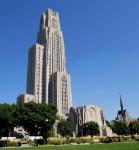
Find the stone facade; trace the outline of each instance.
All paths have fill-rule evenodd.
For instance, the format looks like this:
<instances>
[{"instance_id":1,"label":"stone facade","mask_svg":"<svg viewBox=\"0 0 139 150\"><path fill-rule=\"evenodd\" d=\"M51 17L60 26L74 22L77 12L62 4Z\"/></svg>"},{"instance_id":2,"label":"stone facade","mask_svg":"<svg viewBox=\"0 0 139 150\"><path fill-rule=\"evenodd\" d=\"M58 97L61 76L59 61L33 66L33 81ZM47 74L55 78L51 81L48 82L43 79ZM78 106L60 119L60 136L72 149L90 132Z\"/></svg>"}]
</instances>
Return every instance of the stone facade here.
<instances>
[{"instance_id":1,"label":"stone facade","mask_svg":"<svg viewBox=\"0 0 139 150\"><path fill-rule=\"evenodd\" d=\"M56 108L59 108L58 115L62 117L63 118L64 118L66 113L67 115L69 112L70 107L71 109L72 103L71 98L72 100L71 90L70 75L65 72L57 72L55 73L50 76L49 87L49 103L54 105L58 107ZM63 115L64 113L64 116Z\"/></svg>"},{"instance_id":2,"label":"stone facade","mask_svg":"<svg viewBox=\"0 0 139 150\"><path fill-rule=\"evenodd\" d=\"M81 127L84 123L91 121L97 122L99 126L100 132L100 136L112 136L112 131L108 126L107 128L105 120L102 109L99 107L95 105L87 105L89 106L84 106L75 108L71 108L70 111L70 119L73 125L73 132L75 132L77 136L78 135L83 135L83 131Z\"/></svg>"},{"instance_id":3,"label":"stone facade","mask_svg":"<svg viewBox=\"0 0 139 150\"><path fill-rule=\"evenodd\" d=\"M43 98L42 100L42 74L43 68L42 63L43 65L43 60L44 46L37 43L35 44L29 49L28 60L28 65L27 84L27 88L26 92L29 94L35 95L34 96L34 101L39 103L42 102Z\"/></svg>"}]
</instances>

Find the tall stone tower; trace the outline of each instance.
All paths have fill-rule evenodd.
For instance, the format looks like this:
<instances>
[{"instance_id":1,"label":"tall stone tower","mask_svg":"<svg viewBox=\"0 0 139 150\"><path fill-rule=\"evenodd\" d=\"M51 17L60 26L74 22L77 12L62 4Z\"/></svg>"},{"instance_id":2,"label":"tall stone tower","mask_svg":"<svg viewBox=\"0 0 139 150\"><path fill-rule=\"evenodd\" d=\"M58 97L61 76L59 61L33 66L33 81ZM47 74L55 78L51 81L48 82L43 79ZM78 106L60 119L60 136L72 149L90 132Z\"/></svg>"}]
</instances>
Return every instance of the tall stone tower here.
<instances>
[{"instance_id":1,"label":"tall stone tower","mask_svg":"<svg viewBox=\"0 0 139 150\"><path fill-rule=\"evenodd\" d=\"M65 50L63 34L61 30L60 23L59 15L58 12L56 12L50 9L49 9L44 13L43 13L40 19L40 24L39 31L37 35L37 40L35 44L29 49L28 60L27 82L27 86L26 93L29 95L33 95L34 97L34 101L38 103L45 102L49 104L53 104L57 106L59 116L64 116L68 113L70 108L72 105L71 83L70 79L70 75L67 73L66 64Z\"/></svg>"}]
</instances>

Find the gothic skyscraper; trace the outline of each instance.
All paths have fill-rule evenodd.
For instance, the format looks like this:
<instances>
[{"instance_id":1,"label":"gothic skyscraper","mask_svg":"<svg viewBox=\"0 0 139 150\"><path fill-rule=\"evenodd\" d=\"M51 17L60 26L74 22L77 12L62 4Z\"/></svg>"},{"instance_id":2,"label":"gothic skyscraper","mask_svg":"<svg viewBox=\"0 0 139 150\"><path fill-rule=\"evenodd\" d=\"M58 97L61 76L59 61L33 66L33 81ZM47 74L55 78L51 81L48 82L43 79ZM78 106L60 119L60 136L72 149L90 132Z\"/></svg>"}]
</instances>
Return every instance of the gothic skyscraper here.
<instances>
[{"instance_id":1,"label":"gothic skyscraper","mask_svg":"<svg viewBox=\"0 0 139 150\"><path fill-rule=\"evenodd\" d=\"M69 112L69 109L72 105L71 83L70 79L70 75L67 73L66 64L65 50L63 34L61 30L60 23L59 15L58 12L53 11L49 9L44 13L43 13L40 19L40 24L39 31L37 35L37 40L35 44L29 49L28 60L27 82L27 87L26 92L28 96L27 97L32 99L32 96L34 96L34 101L39 103L44 102L56 105L58 110L58 115L63 116Z\"/></svg>"}]
</instances>

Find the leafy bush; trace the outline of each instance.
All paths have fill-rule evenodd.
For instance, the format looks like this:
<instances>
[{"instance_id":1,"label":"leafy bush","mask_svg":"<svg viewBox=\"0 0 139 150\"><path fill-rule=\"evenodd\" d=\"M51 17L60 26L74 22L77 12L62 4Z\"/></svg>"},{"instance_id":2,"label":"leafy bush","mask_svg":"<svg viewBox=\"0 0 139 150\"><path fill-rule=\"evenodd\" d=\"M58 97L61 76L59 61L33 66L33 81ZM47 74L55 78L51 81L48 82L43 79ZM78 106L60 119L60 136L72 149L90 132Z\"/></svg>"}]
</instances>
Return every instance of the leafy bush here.
<instances>
[{"instance_id":1,"label":"leafy bush","mask_svg":"<svg viewBox=\"0 0 139 150\"><path fill-rule=\"evenodd\" d=\"M81 143L89 143L89 138L83 137L81 137L80 140Z\"/></svg>"},{"instance_id":2,"label":"leafy bush","mask_svg":"<svg viewBox=\"0 0 139 150\"><path fill-rule=\"evenodd\" d=\"M92 144L93 143L93 139L90 137L81 137L77 139L74 139L77 141L74 141L78 144L83 143L88 143Z\"/></svg>"},{"instance_id":3,"label":"leafy bush","mask_svg":"<svg viewBox=\"0 0 139 150\"><path fill-rule=\"evenodd\" d=\"M112 138L112 142L120 142L120 138L118 137L110 137Z\"/></svg>"},{"instance_id":4,"label":"leafy bush","mask_svg":"<svg viewBox=\"0 0 139 150\"><path fill-rule=\"evenodd\" d=\"M106 143L117 142L125 142L134 141L134 138L136 137L131 136L133 137L129 136L120 136L116 137L112 137L100 138L100 142L102 143Z\"/></svg>"},{"instance_id":5,"label":"leafy bush","mask_svg":"<svg viewBox=\"0 0 139 150\"><path fill-rule=\"evenodd\" d=\"M133 135L131 135L131 139L135 139L135 136Z\"/></svg>"},{"instance_id":6,"label":"leafy bush","mask_svg":"<svg viewBox=\"0 0 139 150\"><path fill-rule=\"evenodd\" d=\"M135 141L138 141L139 143L139 135L135 135L134 137Z\"/></svg>"},{"instance_id":7,"label":"leafy bush","mask_svg":"<svg viewBox=\"0 0 139 150\"><path fill-rule=\"evenodd\" d=\"M76 143L76 138L69 138L69 143Z\"/></svg>"},{"instance_id":8,"label":"leafy bush","mask_svg":"<svg viewBox=\"0 0 139 150\"><path fill-rule=\"evenodd\" d=\"M61 140L61 144L69 144L69 139L63 138Z\"/></svg>"},{"instance_id":9,"label":"leafy bush","mask_svg":"<svg viewBox=\"0 0 139 150\"><path fill-rule=\"evenodd\" d=\"M112 138L111 137L107 137L105 138L100 138L100 143L111 143L112 142Z\"/></svg>"},{"instance_id":10,"label":"leafy bush","mask_svg":"<svg viewBox=\"0 0 139 150\"><path fill-rule=\"evenodd\" d=\"M76 138L71 138L73 137L69 138L63 138L61 139L61 143L64 144L76 143Z\"/></svg>"},{"instance_id":11,"label":"leafy bush","mask_svg":"<svg viewBox=\"0 0 139 150\"><path fill-rule=\"evenodd\" d=\"M22 145L21 141L19 142L18 142L17 146L21 146Z\"/></svg>"},{"instance_id":12,"label":"leafy bush","mask_svg":"<svg viewBox=\"0 0 139 150\"><path fill-rule=\"evenodd\" d=\"M60 138L48 138L48 144L57 145L63 144L62 143L62 142Z\"/></svg>"},{"instance_id":13,"label":"leafy bush","mask_svg":"<svg viewBox=\"0 0 139 150\"><path fill-rule=\"evenodd\" d=\"M99 137L95 137L95 138L93 138L93 141L91 142L92 145L93 143L99 143L100 139ZM92 142L93 142L93 143Z\"/></svg>"},{"instance_id":14,"label":"leafy bush","mask_svg":"<svg viewBox=\"0 0 139 150\"><path fill-rule=\"evenodd\" d=\"M16 141L9 141L8 139L7 144L6 146L9 147L14 147L19 145L18 143L20 142ZM20 145L20 146L21 146L22 145Z\"/></svg>"},{"instance_id":15,"label":"leafy bush","mask_svg":"<svg viewBox=\"0 0 139 150\"><path fill-rule=\"evenodd\" d=\"M9 140L0 140L0 147L6 147L7 145L7 141Z\"/></svg>"},{"instance_id":16,"label":"leafy bush","mask_svg":"<svg viewBox=\"0 0 139 150\"><path fill-rule=\"evenodd\" d=\"M28 140L28 143L33 146L35 146L35 142L31 140Z\"/></svg>"},{"instance_id":17,"label":"leafy bush","mask_svg":"<svg viewBox=\"0 0 139 150\"><path fill-rule=\"evenodd\" d=\"M5 140L1 140L0 143L0 147L14 147L19 145L20 146L21 146L21 142L19 141L13 141Z\"/></svg>"},{"instance_id":18,"label":"leafy bush","mask_svg":"<svg viewBox=\"0 0 139 150\"><path fill-rule=\"evenodd\" d=\"M93 144L94 142L93 143L93 138L89 137L85 137L77 138L77 139L72 137L70 138L49 138L48 140L48 144L56 145L65 144L75 143L79 144L84 143L88 143Z\"/></svg>"},{"instance_id":19,"label":"leafy bush","mask_svg":"<svg viewBox=\"0 0 139 150\"><path fill-rule=\"evenodd\" d=\"M45 143L44 140L45 139L35 139L34 141L35 145L43 145Z\"/></svg>"},{"instance_id":20,"label":"leafy bush","mask_svg":"<svg viewBox=\"0 0 139 150\"><path fill-rule=\"evenodd\" d=\"M100 138L99 141L100 143L104 143L105 138Z\"/></svg>"},{"instance_id":21,"label":"leafy bush","mask_svg":"<svg viewBox=\"0 0 139 150\"><path fill-rule=\"evenodd\" d=\"M135 140L130 136L121 136L123 137L119 137L121 142L127 142Z\"/></svg>"},{"instance_id":22,"label":"leafy bush","mask_svg":"<svg viewBox=\"0 0 139 150\"><path fill-rule=\"evenodd\" d=\"M79 144L81 144L81 140L80 139L76 139L76 143Z\"/></svg>"},{"instance_id":23,"label":"leafy bush","mask_svg":"<svg viewBox=\"0 0 139 150\"><path fill-rule=\"evenodd\" d=\"M139 142L139 139L135 139L135 141Z\"/></svg>"},{"instance_id":24,"label":"leafy bush","mask_svg":"<svg viewBox=\"0 0 139 150\"><path fill-rule=\"evenodd\" d=\"M106 137L104 141L104 143L111 143L112 142L112 138L110 137Z\"/></svg>"}]
</instances>

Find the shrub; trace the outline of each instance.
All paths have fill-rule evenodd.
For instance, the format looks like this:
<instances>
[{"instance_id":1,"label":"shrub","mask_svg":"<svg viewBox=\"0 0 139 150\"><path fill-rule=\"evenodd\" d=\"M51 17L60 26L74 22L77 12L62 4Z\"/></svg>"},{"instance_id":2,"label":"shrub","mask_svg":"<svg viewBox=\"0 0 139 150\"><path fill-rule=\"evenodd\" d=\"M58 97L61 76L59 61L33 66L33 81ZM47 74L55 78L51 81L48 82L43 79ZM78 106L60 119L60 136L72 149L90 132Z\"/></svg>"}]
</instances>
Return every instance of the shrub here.
<instances>
[{"instance_id":1,"label":"shrub","mask_svg":"<svg viewBox=\"0 0 139 150\"><path fill-rule=\"evenodd\" d=\"M107 137L105 138L100 138L100 143L111 143L112 142L112 138L111 137Z\"/></svg>"},{"instance_id":2,"label":"shrub","mask_svg":"<svg viewBox=\"0 0 139 150\"><path fill-rule=\"evenodd\" d=\"M135 135L134 137L135 141L138 141L139 143L139 135Z\"/></svg>"},{"instance_id":3,"label":"shrub","mask_svg":"<svg viewBox=\"0 0 139 150\"><path fill-rule=\"evenodd\" d=\"M92 141L91 137L81 137L77 139L74 139L74 144L76 141L77 144L84 143L92 143L93 139Z\"/></svg>"},{"instance_id":4,"label":"shrub","mask_svg":"<svg viewBox=\"0 0 139 150\"><path fill-rule=\"evenodd\" d=\"M65 138L62 138L61 140L61 144L69 144L69 140Z\"/></svg>"},{"instance_id":5,"label":"shrub","mask_svg":"<svg viewBox=\"0 0 139 150\"><path fill-rule=\"evenodd\" d=\"M104 143L105 138L100 138L99 141L100 143Z\"/></svg>"},{"instance_id":6,"label":"shrub","mask_svg":"<svg viewBox=\"0 0 139 150\"><path fill-rule=\"evenodd\" d=\"M93 143L93 139L90 137L81 137L77 139L74 139L77 141L74 141L78 144L83 143L88 143L92 144Z\"/></svg>"},{"instance_id":7,"label":"shrub","mask_svg":"<svg viewBox=\"0 0 139 150\"><path fill-rule=\"evenodd\" d=\"M61 143L64 144L76 143L76 138L71 138L73 137L69 138L63 138L61 139Z\"/></svg>"},{"instance_id":8,"label":"shrub","mask_svg":"<svg viewBox=\"0 0 139 150\"><path fill-rule=\"evenodd\" d=\"M20 142L18 142L17 146L21 146L23 144Z\"/></svg>"},{"instance_id":9,"label":"shrub","mask_svg":"<svg viewBox=\"0 0 139 150\"><path fill-rule=\"evenodd\" d=\"M69 143L76 143L76 138L69 138Z\"/></svg>"},{"instance_id":10,"label":"shrub","mask_svg":"<svg viewBox=\"0 0 139 150\"><path fill-rule=\"evenodd\" d=\"M48 138L48 144L57 145L58 145L62 144L61 139L57 138Z\"/></svg>"},{"instance_id":11,"label":"shrub","mask_svg":"<svg viewBox=\"0 0 139 150\"><path fill-rule=\"evenodd\" d=\"M45 139L35 139L34 141L35 145L43 145L45 143L44 140Z\"/></svg>"},{"instance_id":12,"label":"shrub","mask_svg":"<svg viewBox=\"0 0 139 150\"><path fill-rule=\"evenodd\" d=\"M132 137L130 138L135 139L135 136L133 135L130 136Z\"/></svg>"},{"instance_id":13,"label":"shrub","mask_svg":"<svg viewBox=\"0 0 139 150\"><path fill-rule=\"evenodd\" d=\"M18 146L19 141L9 141L8 139L7 143L7 147L13 147ZM21 147L21 144L20 145Z\"/></svg>"},{"instance_id":14,"label":"shrub","mask_svg":"<svg viewBox=\"0 0 139 150\"><path fill-rule=\"evenodd\" d=\"M77 144L81 144L81 140L78 138L77 140L76 138L76 142Z\"/></svg>"},{"instance_id":15,"label":"shrub","mask_svg":"<svg viewBox=\"0 0 139 150\"><path fill-rule=\"evenodd\" d=\"M100 142L100 138L98 137L96 137L92 139L94 141L91 141L91 144L96 143L99 143ZM93 142L94 143L92 143L92 142Z\"/></svg>"},{"instance_id":16,"label":"shrub","mask_svg":"<svg viewBox=\"0 0 139 150\"><path fill-rule=\"evenodd\" d=\"M104 143L111 143L112 142L112 138L110 137L106 137L104 141Z\"/></svg>"},{"instance_id":17,"label":"shrub","mask_svg":"<svg viewBox=\"0 0 139 150\"><path fill-rule=\"evenodd\" d=\"M89 143L89 139L88 139L85 137L81 137L80 140L81 143Z\"/></svg>"},{"instance_id":18,"label":"shrub","mask_svg":"<svg viewBox=\"0 0 139 150\"><path fill-rule=\"evenodd\" d=\"M22 145L18 143L20 142L21 143L20 141L13 141L5 140L1 140L0 143L0 147L14 147L18 145L20 146Z\"/></svg>"},{"instance_id":19,"label":"shrub","mask_svg":"<svg viewBox=\"0 0 139 150\"><path fill-rule=\"evenodd\" d=\"M7 145L7 141L9 140L0 140L0 147L6 147Z\"/></svg>"},{"instance_id":20,"label":"shrub","mask_svg":"<svg viewBox=\"0 0 139 150\"><path fill-rule=\"evenodd\" d=\"M135 139L135 141L139 142L139 139Z\"/></svg>"},{"instance_id":21,"label":"shrub","mask_svg":"<svg viewBox=\"0 0 139 150\"><path fill-rule=\"evenodd\" d=\"M123 137L119 137L121 142L127 142L135 140L130 136L121 136Z\"/></svg>"},{"instance_id":22,"label":"shrub","mask_svg":"<svg viewBox=\"0 0 139 150\"><path fill-rule=\"evenodd\" d=\"M28 140L28 143L33 146L35 146L35 142L31 140Z\"/></svg>"},{"instance_id":23,"label":"shrub","mask_svg":"<svg viewBox=\"0 0 139 150\"><path fill-rule=\"evenodd\" d=\"M118 137L110 137L112 138L112 142L120 142L120 138Z\"/></svg>"}]
</instances>

